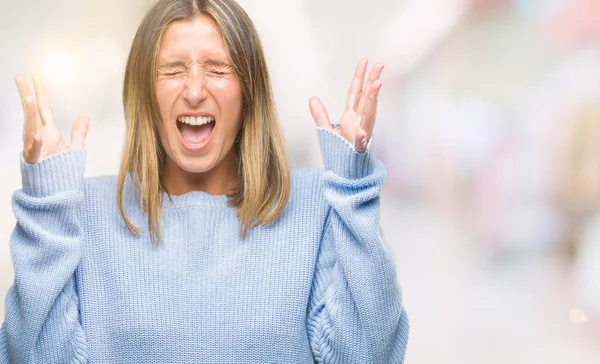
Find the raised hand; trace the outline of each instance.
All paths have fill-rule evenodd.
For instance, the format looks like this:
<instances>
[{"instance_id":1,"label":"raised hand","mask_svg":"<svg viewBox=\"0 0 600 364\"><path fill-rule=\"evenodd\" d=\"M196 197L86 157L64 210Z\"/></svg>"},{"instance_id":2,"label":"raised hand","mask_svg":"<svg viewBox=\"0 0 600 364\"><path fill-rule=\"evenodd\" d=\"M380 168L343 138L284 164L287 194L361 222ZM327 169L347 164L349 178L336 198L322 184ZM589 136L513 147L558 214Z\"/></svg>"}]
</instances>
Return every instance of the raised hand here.
<instances>
[{"instance_id":1,"label":"raised hand","mask_svg":"<svg viewBox=\"0 0 600 364\"><path fill-rule=\"evenodd\" d=\"M69 149L83 149L85 139L89 126L89 121L86 116L78 118L72 127L71 146L65 144L58 128L54 122L44 82L39 76L34 76L33 81L35 92L35 101L32 95L28 83L21 77L16 77L15 79L22 103L24 115L23 142L23 155L24 159L27 163L32 164L42 159Z\"/></svg>"},{"instance_id":2,"label":"raised hand","mask_svg":"<svg viewBox=\"0 0 600 364\"><path fill-rule=\"evenodd\" d=\"M316 97L312 97L309 102L311 113L317 125L320 127L328 129L340 135L350 142L358 152L364 152L372 135L376 117L377 101L382 82L379 78L384 67L381 63L376 64L372 69L369 75L366 85L364 85L364 80L368 64L368 60L364 59L359 64L356 69L349 92L345 111L343 115L339 126L334 129L330 122L328 114L321 100Z\"/></svg>"}]
</instances>

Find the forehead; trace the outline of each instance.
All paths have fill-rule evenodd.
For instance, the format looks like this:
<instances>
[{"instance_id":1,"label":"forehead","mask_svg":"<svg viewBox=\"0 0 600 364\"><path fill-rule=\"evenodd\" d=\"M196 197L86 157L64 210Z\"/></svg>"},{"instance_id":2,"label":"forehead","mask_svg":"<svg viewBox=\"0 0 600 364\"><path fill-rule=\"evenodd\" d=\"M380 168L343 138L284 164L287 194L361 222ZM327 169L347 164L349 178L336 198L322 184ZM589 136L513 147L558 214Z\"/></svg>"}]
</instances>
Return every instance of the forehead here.
<instances>
[{"instance_id":1,"label":"forehead","mask_svg":"<svg viewBox=\"0 0 600 364\"><path fill-rule=\"evenodd\" d=\"M168 26L163 35L159 52L159 59L169 61L177 59L194 60L199 58L212 57L220 58L224 60L229 58L223 41L222 34L216 23L211 17L205 15L201 15L190 20L183 20L174 22Z\"/></svg>"}]
</instances>

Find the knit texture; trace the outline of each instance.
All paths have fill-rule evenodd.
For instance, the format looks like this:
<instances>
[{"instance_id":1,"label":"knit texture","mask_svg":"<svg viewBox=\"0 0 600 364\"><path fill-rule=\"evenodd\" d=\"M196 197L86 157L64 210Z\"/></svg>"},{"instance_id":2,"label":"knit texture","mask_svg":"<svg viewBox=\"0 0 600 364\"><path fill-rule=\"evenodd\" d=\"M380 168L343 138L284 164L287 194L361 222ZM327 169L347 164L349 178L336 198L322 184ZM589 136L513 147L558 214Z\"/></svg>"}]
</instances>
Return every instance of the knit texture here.
<instances>
[{"instance_id":1,"label":"knit texture","mask_svg":"<svg viewBox=\"0 0 600 364\"><path fill-rule=\"evenodd\" d=\"M242 241L234 207L228 207L226 196L195 192L163 199L162 245L152 245L145 215L139 210L139 200L130 182L125 185L125 208L131 221L144 231L138 238L125 227L116 207L116 177L84 178L85 152L73 150L57 154L30 165L21 160L23 187L13 195L13 208L17 223L10 240L16 280L6 295L6 319L0 330L0 364L9 363L309 363L403 363L408 337L408 322L402 302L393 256L382 239L379 222L379 196L385 180L385 167L372 156L372 141L364 153L357 153L349 142L329 130L316 128L324 159L324 171L308 168L293 170L291 198L276 223L251 229Z\"/></svg>"}]
</instances>

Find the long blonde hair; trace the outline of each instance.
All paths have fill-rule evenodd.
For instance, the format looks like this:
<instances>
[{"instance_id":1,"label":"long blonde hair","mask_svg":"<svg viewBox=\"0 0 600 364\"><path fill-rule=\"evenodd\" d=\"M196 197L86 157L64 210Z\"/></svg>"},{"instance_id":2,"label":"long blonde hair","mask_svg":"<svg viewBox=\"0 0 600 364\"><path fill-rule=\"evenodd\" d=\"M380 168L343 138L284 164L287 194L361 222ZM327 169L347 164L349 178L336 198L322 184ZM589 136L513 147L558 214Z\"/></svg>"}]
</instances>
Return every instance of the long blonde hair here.
<instances>
[{"instance_id":1,"label":"long blonde hair","mask_svg":"<svg viewBox=\"0 0 600 364\"><path fill-rule=\"evenodd\" d=\"M164 173L166 154L159 138L158 128L161 121L155 93L158 59L162 35L171 23L204 15L211 17L219 28L242 89L243 97L242 127L234 145L238 159L238 185L228 196L229 205L235 207L243 239L249 229L259 225L270 225L279 217L288 201L290 192L290 178L286 153L273 98L269 75L260 39L252 22L244 10L234 0L159 0L145 16L134 38L126 66L123 95L126 124L126 140L117 185L117 204L119 212L129 230L138 236L141 230L129 220L124 210L123 199L125 181L129 174L141 204L140 208L147 214L149 231L153 243L162 241L160 225L162 214L162 200L165 192Z\"/></svg>"}]
</instances>

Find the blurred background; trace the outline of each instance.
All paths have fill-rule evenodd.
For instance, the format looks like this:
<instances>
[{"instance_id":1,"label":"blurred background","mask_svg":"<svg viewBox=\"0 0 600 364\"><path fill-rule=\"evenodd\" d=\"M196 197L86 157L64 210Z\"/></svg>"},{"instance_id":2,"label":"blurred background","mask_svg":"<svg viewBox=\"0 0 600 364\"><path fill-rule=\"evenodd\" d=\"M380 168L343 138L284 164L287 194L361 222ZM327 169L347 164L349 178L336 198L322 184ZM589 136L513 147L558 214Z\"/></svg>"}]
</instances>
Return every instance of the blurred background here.
<instances>
[{"instance_id":1,"label":"blurred background","mask_svg":"<svg viewBox=\"0 0 600 364\"><path fill-rule=\"evenodd\" d=\"M386 62L376 128L376 154L388 167L388 179L382 199L382 224L385 238L393 250L411 324L407 363L505 364L510 363L600 363L600 0L260 0L239 0L255 22L264 43L292 166L321 166L321 157L307 103L310 96L321 96L333 120L341 116L353 70L361 58ZM154 0L90 0L16 1L0 0L0 154L4 155L0 169L0 292L3 296L12 283L13 274L8 241L15 222L10 205L11 193L20 188L19 155L21 148L22 110L12 77L40 72L46 79L56 119L66 138L77 115L91 117L86 175L117 174L124 134L121 91L125 60L138 24ZM1 300L0 313L4 318L4 304Z\"/></svg>"}]
</instances>

